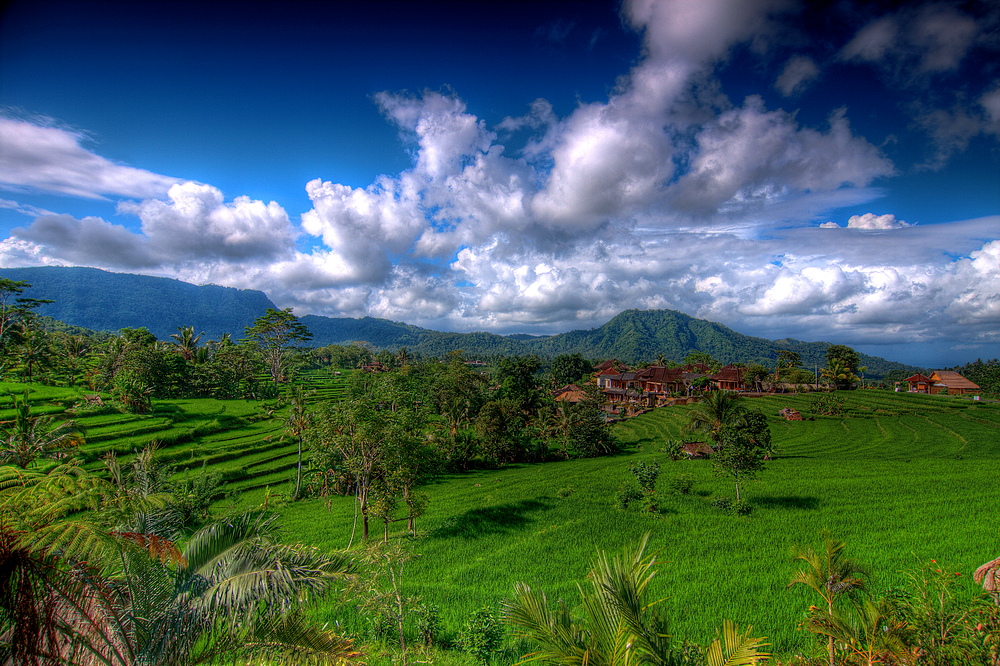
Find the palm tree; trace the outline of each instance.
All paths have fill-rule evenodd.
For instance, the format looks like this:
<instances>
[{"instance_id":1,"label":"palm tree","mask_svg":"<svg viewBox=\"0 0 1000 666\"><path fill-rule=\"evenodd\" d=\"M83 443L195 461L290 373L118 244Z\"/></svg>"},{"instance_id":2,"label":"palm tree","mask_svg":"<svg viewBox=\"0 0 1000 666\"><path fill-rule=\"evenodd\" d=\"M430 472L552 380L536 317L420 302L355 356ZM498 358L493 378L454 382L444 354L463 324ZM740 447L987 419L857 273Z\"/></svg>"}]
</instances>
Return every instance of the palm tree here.
<instances>
[{"instance_id":1,"label":"palm tree","mask_svg":"<svg viewBox=\"0 0 1000 666\"><path fill-rule=\"evenodd\" d=\"M665 618L655 602L648 599L648 587L654 576L655 555L644 554L648 540L647 534L635 549L626 548L621 556L610 557L604 552L599 553L590 570L587 588L578 585L585 619L578 621L573 619L566 604L560 600L555 609L550 608L546 595L532 590L525 583L517 583L514 599L504 604L504 619L514 627L515 635L538 644L538 651L525 656L524 660L570 666L669 666L687 663L683 648L670 635ZM755 664L767 657L758 650L764 644L758 639L748 639L733 628L725 637L725 647L713 644L708 650L711 666Z\"/></svg>"},{"instance_id":2,"label":"palm tree","mask_svg":"<svg viewBox=\"0 0 1000 666\"><path fill-rule=\"evenodd\" d=\"M797 560L804 562L806 566L793 576L788 588L798 584L804 584L821 596L826 607L825 611L822 615L815 613L809 623L810 631L815 627L832 626L835 618L835 605L841 597L849 597L866 588L863 577L867 573L858 563L848 558L845 552L846 545L842 542L835 540L829 532L824 530L822 534L824 546L819 551L810 546L801 546L796 549L794 555ZM828 636L829 666L835 666L835 636L826 631L818 633ZM821 618L827 625L820 622Z\"/></svg>"},{"instance_id":3,"label":"palm tree","mask_svg":"<svg viewBox=\"0 0 1000 666\"><path fill-rule=\"evenodd\" d=\"M48 455L58 456L66 450L81 445L85 440L83 429L71 421L56 422L53 416L32 416L31 407L26 395L22 396L12 395L15 413L12 420L5 422L8 426L0 431L0 463L10 463L26 469L37 458Z\"/></svg>"},{"instance_id":4,"label":"palm tree","mask_svg":"<svg viewBox=\"0 0 1000 666\"><path fill-rule=\"evenodd\" d=\"M186 327L178 327L179 333L170 335L176 342L174 343L178 351L186 361L191 361L195 356L198 343L204 333L195 336L193 326Z\"/></svg>"},{"instance_id":5,"label":"palm tree","mask_svg":"<svg viewBox=\"0 0 1000 666\"><path fill-rule=\"evenodd\" d=\"M119 568L102 574L94 570L81 570L76 573L89 584L87 597L67 599L61 612L68 621L59 626L61 654L73 656L71 664L113 666L174 666L216 662L225 658L264 658L270 663L342 664L360 656L350 641L306 621L300 605L328 590L333 581L352 571L347 557L324 555L310 548L277 544L274 540L274 517L261 512L249 512L197 531L182 553L168 542L138 534L119 535Z\"/></svg>"},{"instance_id":6,"label":"palm tree","mask_svg":"<svg viewBox=\"0 0 1000 666\"><path fill-rule=\"evenodd\" d=\"M821 375L835 388L848 388L851 384L859 379L854 373L853 369L838 359L831 359L828 363L828 367L821 369Z\"/></svg>"},{"instance_id":7,"label":"palm tree","mask_svg":"<svg viewBox=\"0 0 1000 666\"><path fill-rule=\"evenodd\" d=\"M847 654L845 665L870 666L891 663L913 663L908 660L898 661L914 656L907 651L903 637L908 624L896 615L887 600L878 601L864 600L851 606L848 612L839 611L829 614L813 614L806 622L806 627L812 632L829 637L830 641L843 645Z\"/></svg>"},{"instance_id":8,"label":"palm tree","mask_svg":"<svg viewBox=\"0 0 1000 666\"><path fill-rule=\"evenodd\" d=\"M688 413L688 421L687 430L691 432L705 432L718 444L721 432L724 427L734 427L742 425L745 409L737 392L725 390L709 392L703 401Z\"/></svg>"}]
</instances>

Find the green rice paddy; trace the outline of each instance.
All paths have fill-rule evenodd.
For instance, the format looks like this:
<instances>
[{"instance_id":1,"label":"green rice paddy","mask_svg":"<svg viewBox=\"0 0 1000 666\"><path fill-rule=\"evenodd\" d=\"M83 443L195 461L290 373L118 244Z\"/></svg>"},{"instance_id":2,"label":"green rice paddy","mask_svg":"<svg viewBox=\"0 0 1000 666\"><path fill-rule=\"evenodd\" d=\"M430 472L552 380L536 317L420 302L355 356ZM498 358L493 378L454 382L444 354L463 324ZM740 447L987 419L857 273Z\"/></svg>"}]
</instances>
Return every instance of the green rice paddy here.
<instances>
[{"instance_id":1,"label":"green rice paddy","mask_svg":"<svg viewBox=\"0 0 1000 666\"><path fill-rule=\"evenodd\" d=\"M616 426L619 437L630 446L617 457L524 466L445 477L425 489L432 499L426 516L419 520L412 546L421 557L409 565L404 591L440 607L447 631L456 632L470 612L484 605L497 606L520 580L547 592L551 599L573 600L596 549L617 550L649 533L661 560L655 588L680 636L706 643L724 618L755 626L756 634L768 636L779 655L805 651L815 645L810 635L795 629L812 599L804 589L786 589L796 567L790 552L798 544L818 543L822 528L848 543L850 554L870 568L872 588L883 592L905 580L903 572L931 559L958 573L970 594L977 590L970 572L1000 553L1000 405L943 397L859 391L847 394L846 415L797 422L783 421L776 413L784 406L794 407L809 419L813 396L780 396L748 400L768 415L779 452L759 478L743 491L755 508L750 517L736 518L711 507L711 500L734 492L728 481L713 475L709 460L671 460L661 450L666 440L681 438L688 407L661 408ZM329 548L346 547L353 527L352 499L336 498L328 512L321 501L301 502L281 508L289 539ZM659 515L622 511L611 507L615 491L629 476L628 465L640 459L661 462ZM691 495L669 495L668 480L679 474L691 474L696 481ZM344 619L344 612L331 606L320 613L325 620ZM403 538L404 522L392 527L395 538Z\"/></svg>"},{"instance_id":2,"label":"green rice paddy","mask_svg":"<svg viewBox=\"0 0 1000 666\"><path fill-rule=\"evenodd\" d=\"M810 650L812 636L795 629L812 599L805 590L786 588L796 566L790 554L797 544L818 543L822 528L848 544L850 554L869 568L872 587L883 592L904 581L904 571L930 559L961 575L962 584L973 594L972 570L1000 554L1000 404L947 397L873 391L847 392L844 415L817 416L810 394L747 399L768 416L778 453L758 479L743 490L755 509L749 517L733 517L712 507L712 500L734 494L730 482L714 475L709 460L671 460L662 450L668 440L682 438L688 407L665 407L614 426L626 450L616 457L521 466L444 476L423 488L432 500L413 537L405 534L405 520L390 525L391 539L405 539L418 557L406 569L402 590L440 608L446 637L453 637L469 614L483 606L497 607L519 580L572 603L596 549L618 550L648 533L661 561L654 591L673 620L676 635L705 643L725 618L754 626L756 635L767 635L778 655ZM156 401L151 415L99 413L74 417L89 433L84 452L88 469L101 469L100 455L110 450L126 456L154 441L161 456L176 464L178 476L220 471L225 490L241 493L218 508L260 504L265 487L280 495L288 489L296 459L294 442L283 439L284 411L274 402L204 400ZM336 496L332 501L312 500L280 506L286 539L330 549L347 547L354 523L354 499ZM661 463L659 513L651 514L613 509L614 492L630 477L629 464L641 460ZM12 414L8 392L29 389L34 412L58 414L82 400L83 391L0 383L0 421ZM315 611L321 620L338 621L350 632L368 628L362 619L332 600ZM316 396L333 400L342 393L347 376L314 378ZM682 473L696 480L691 495L670 494L668 481ZM776 414L785 406L801 411L806 421L785 421ZM381 536L381 524L372 523L373 539Z\"/></svg>"}]
</instances>

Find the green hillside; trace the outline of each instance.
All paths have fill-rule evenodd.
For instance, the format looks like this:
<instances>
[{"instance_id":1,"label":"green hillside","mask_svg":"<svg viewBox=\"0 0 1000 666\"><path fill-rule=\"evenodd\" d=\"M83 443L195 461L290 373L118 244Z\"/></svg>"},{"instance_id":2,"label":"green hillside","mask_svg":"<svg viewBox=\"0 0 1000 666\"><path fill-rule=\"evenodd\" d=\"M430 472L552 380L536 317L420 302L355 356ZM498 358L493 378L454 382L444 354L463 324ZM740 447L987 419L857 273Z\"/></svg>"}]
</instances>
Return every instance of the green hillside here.
<instances>
[{"instance_id":1,"label":"green hillside","mask_svg":"<svg viewBox=\"0 0 1000 666\"><path fill-rule=\"evenodd\" d=\"M72 325L98 331L116 331L125 327L145 327L160 339L168 339L181 326L194 326L197 333L204 332L204 339L217 338L228 332L239 338L246 327L269 308L275 307L263 292L210 285L198 286L173 279L108 272L92 268L72 267L35 267L31 268L0 268L0 277L30 283L31 287L23 292L25 297L56 301L38 308L38 313Z\"/></svg>"}]
</instances>

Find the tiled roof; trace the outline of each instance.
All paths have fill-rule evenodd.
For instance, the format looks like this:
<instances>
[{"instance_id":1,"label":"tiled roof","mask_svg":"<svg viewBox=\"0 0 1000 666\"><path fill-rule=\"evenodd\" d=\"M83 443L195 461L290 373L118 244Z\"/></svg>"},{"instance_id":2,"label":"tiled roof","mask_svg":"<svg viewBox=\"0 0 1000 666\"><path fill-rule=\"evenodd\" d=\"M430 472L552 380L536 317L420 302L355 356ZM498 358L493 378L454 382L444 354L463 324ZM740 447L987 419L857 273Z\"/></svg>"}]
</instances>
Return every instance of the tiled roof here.
<instances>
[{"instance_id":1,"label":"tiled roof","mask_svg":"<svg viewBox=\"0 0 1000 666\"><path fill-rule=\"evenodd\" d=\"M923 383L930 384L934 382L931 378L918 373L914 375L903 380L909 383Z\"/></svg>"},{"instance_id":2,"label":"tiled roof","mask_svg":"<svg viewBox=\"0 0 1000 666\"><path fill-rule=\"evenodd\" d=\"M981 388L976 384L954 371L933 371L931 379L935 380L941 384L943 384L950 388L977 390Z\"/></svg>"},{"instance_id":3,"label":"tiled roof","mask_svg":"<svg viewBox=\"0 0 1000 666\"><path fill-rule=\"evenodd\" d=\"M733 365L727 365L711 376L711 379L716 381L739 382L743 381L743 368Z\"/></svg>"},{"instance_id":4,"label":"tiled roof","mask_svg":"<svg viewBox=\"0 0 1000 666\"><path fill-rule=\"evenodd\" d=\"M640 373L641 378L650 382L665 384L670 383L680 383L684 381L682 368L669 368L662 366L650 366Z\"/></svg>"}]
</instances>

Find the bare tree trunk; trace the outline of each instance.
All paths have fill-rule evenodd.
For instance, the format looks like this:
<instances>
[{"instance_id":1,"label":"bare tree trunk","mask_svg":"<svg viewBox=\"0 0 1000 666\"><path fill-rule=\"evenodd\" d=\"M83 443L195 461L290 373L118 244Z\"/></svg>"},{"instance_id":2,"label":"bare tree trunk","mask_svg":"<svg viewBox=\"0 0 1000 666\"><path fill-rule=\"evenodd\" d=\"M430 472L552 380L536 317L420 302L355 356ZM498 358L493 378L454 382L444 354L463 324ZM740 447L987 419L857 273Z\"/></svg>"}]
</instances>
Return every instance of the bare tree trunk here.
<instances>
[{"instance_id":1,"label":"bare tree trunk","mask_svg":"<svg viewBox=\"0 0 1000 666\"><path fill-rule=\"evenodd\" d=\"M300 497L301 480L302 468L302 437L297 437L297 468L295 490L295 494L294 499L298 500Z\"/></svg>"}]
</instances>

